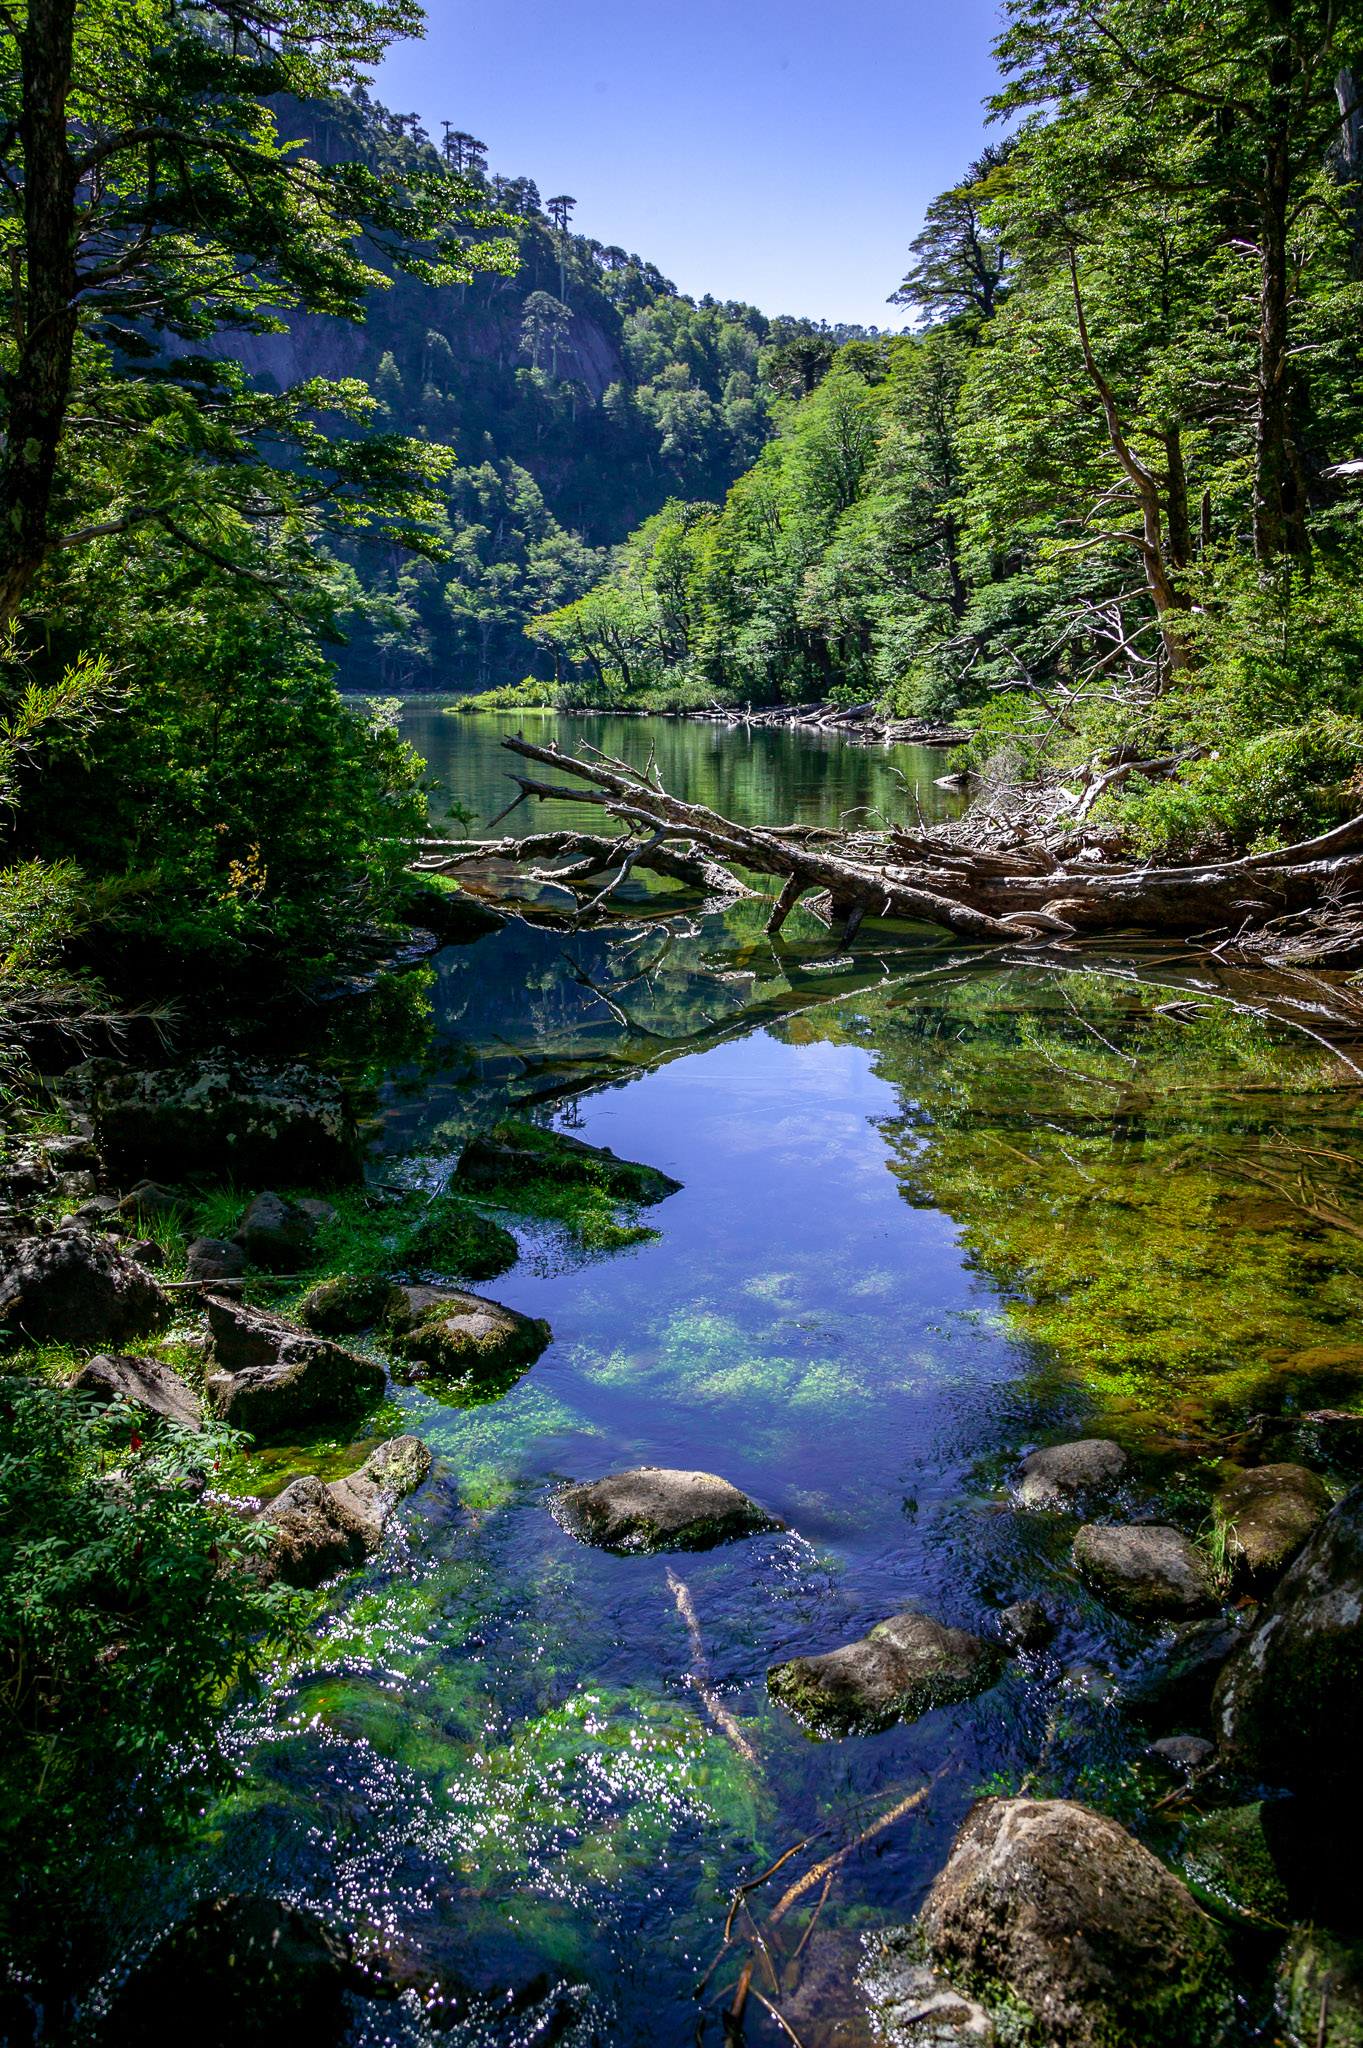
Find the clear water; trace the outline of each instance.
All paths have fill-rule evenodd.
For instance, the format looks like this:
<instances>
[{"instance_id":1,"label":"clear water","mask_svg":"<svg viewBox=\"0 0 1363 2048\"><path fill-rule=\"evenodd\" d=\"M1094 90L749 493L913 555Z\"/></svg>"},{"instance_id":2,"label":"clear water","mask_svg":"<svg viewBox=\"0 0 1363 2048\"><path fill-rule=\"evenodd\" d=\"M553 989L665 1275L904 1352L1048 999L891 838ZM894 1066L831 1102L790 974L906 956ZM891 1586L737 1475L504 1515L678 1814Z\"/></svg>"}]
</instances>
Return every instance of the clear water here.
<instances>
[{"instance_id":1,"label":"clear water","mask_svg":"<svg viewBox=\"0 0 1363 2048\"><path fill-rule=\"evenodd\" d=\"M462 1410L407 1388L397 1398L438 1457L388 1554L334 1592L312 1656L235 1730L242 1782L170 1889L243 1885L307 1899L363 1935L490 1996L446 2038L472 2044L558 2038L680 2048L738 1974L739 1946L696 1994L720 1947L732 1889L811 1833L819 1837L751 1897L769 1952L753 1979L810 2048L871 2040L853 1977L866 1932L911 1916L979 1789L1023 1781L1106 1800L1142 1825L1162 1789L1139 1759L1147 1735L1109 1705L1114 1683L1154 1634L1104 1617L1073 1578L1068 1523L1015 1511L1006 1478L1026 1449L1088 1426L1114 1430L1143 1455L1128 1495L1198 1526L1210 1467L1254 1408L1349 1397L1360 1370L1355 1242L1292 1207L1289 1146L1329 1139L1345 1178L1362 1155L1354 1080L1310 1040L1215 1008L1164 1014L1183 969L1153 959L984 960L914 928L868 927L851 952L800 913L773 947L752 904L701 912L661 896L610 931L579 935L521 924L437 960L433 1046L421 1066L391 1077L381 1110L392 1172L414 1151L434 1173L509 1102L548 1104L561 1127L676 1175L684 1189L652 1213L658 1241L593 1261L542 1235L490 1293L552 1324L554 1344L504 1399ZM767 1699L769 1664L847 1641L906 1604L982 1632L1000 1607L1035 1592L1061 1623L1048 1653L1016 1660L988 1694L880 1735L814 1741ZM686 727L591 723L594 744L641 758L653 737L674 790L753 815L818 817L892 795L881 756ZM788 1531L698 1555L617 1558L573 1542L548 1511L556 1486L643 1462L718 1471L785 1520ZM422 714L415 736L470 808L486 806L497 757L485 725ZM429 2027L412 2003L357 2009L357 2040L419 2041ZM804 1946L822 1879L771 1923L784 1886L849 1847ZM692 1603L712 1686L742 1741L720 1728L702 1696L677 1583ZM788 2038L750 2002L750 2041ZM666 945L654 975L599 996ZM926 1795L890 1827L874 1825L922 1787Z\"/></svg>"}]
</instances>

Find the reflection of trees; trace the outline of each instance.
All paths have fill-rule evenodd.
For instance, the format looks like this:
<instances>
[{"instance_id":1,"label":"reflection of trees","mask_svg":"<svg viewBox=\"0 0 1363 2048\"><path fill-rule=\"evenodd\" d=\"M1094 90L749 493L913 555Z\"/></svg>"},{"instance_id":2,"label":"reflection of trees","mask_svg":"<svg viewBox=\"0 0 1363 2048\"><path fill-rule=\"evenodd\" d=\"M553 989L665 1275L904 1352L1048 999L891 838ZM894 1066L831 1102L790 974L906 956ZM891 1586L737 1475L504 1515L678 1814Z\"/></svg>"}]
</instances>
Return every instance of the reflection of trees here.
<instances>
[{"instance_id":1,"label":"reflection of trees","mask_svg":"<svg viewBox=\"0 0 1363 2048\"><path fill-rule=\"evenodd\" d=\"M971 1260L1007 1292L1011 1318L1118 1399L1145 1408L1212 1373L1247 1387L1301 1351L1339 1339L1363 1306L1363 1282L1356 1276L1358 1224L1348 1205L1363 1169L1363 1136L1355 1088L1339 1085L1333 1064L1223 1005L1170 1004L1166 993L1102 974L1057 976L1021 969L913 996L865 996L854 1018L803 1017L801 1028L867 1044L882 1075L900 1090L902 1113L884 1128L906 1200L945 1211L960 1225Z\"/></svg>"}]
</instances>

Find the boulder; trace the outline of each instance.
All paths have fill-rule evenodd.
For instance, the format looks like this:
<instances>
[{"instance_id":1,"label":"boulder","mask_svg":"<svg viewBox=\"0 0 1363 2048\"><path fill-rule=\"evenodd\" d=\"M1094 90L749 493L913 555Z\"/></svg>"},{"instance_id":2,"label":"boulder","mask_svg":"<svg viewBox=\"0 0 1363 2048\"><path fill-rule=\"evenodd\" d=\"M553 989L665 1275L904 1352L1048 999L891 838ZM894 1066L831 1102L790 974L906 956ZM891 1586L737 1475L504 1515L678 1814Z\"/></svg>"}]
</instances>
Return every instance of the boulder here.
<instances>
[{"instance_id":1,"label":"boulder","mask_svg":"<svg viewBox=\"0 0 1363 2048\"><path fill-rule=\"evenodd\" d=\"M212 1364L206 1384L207 1401L221 1418L259 1438L287 1436L300 1427L349 1414L381 1398L387 1378L379 1365L311 1334L281 1315L209 1296L206 1305L213 1343Z\"/></svg>"},{"instance_id":2,"label":"boulder","mask_svg":"<svg viewBox=\"0 0 1363 2048\"><path fill-rule=\"evenodd\" d=\"M245 1252L248 1262L267 1271L282 1273L296 1272L307 1262L316 1232L315 1221L301 1205L268 1189L257 1194L247 1205L233 1239Z\"/></svg>"},{"instance_id":3,"label":"boulder","mask_svg":"<svg viewBox=\"0 0 1363 2048\"><path fill-rule=\"evenodd\" d=\"M1290 2048L1359 2048L1363 2041L1363 1942L1343 1939L1319 1929L1305 1928L1296 1930L1278 1962L1275 2010Z\"/></svg>"},{"instance_id":4,"label":"boulder","mask_svg":"<svg viewBox=\"0 0 1363 2048\"><path fill-rule=\"evenodd\" d=\"M710 1473L644 1466L564 1489L553 1509L561 1525L578 1539L611 1550L632 1553L680 1549L701 1550L748 1535L782 1529L786 1526L725 1480Z\"/></svg>"},{"instance_id":5,"label":"boulder","mask_svg":"<svg viewBox=\"0 0 1363 2048\"><path fill-rule=\"evenodd\" d=\"M1214 1728L1236 1766L1261 1782L1356 1796L1359 1701L1363 1694L1363 1488L1354 1488L1326 1517L1286 1571L1254 1628L1223 1671L1213 1701Z\"/></svg>"},{"instance_id":6,"label":"boulder","mask_svg":"<svg viewBox=\"0 0 1363 2048\"><path fill-rule=\"evenodd\" d=\"M46 1235L12 1240L0 1247L0 1328L33 1341L89 1345L116 1344L161 1330L172 1320L172 1305L149 1272L103 1238L76 1228Z\"/></svg>"},{"instance_id":7,"label":"boulder","mask_svg":"<svg viewBox=\"0 0 1363 2048\"><path fill-rule=\"evenodd\" d=\"M157 1240L148 1238L128 1240L123 1247L129 1257L149 1270L153 1271L164 1267L166 1260L164 1250Z\"/></svg>"},{"instance_id":8,"label":"boulder","mask_svg":"<svg viewBox=\"0 0 1363 2048\"><path fill-rule=\"evenodd\" d=\"M459 1198L441 1197L429 1202L403 1235L400 1244L400 1261L410 1268L457 1276L464 1279L487 1280L509 1270L519 1258L519 1247L513 1234Z\"/></svg>"},{"instance_id":9,"label":"boulder","mask_svg":"<svg viewBox=\"0 0 1363 2048\"><path fill-rule=\"evenodd\" d=\"M1188 1537L1172 1526L1153 1524L1114 1526L1087 1524L1077 1533L1073 1548L1074 1561L1081 1574L1114 1609L1139 1617L1161 1619L1186 1618L1207 1612L1218 1604L1209 1563Z\"/></svg>"},{"instance_id":10,"label":"boulder","mask_svg":"<svg viewBox=\"0 0 1363 2048\"><path fill-rule=\"evenodd\" d=\"M91 1358L69 1383L74 1391L91 1394L101 1406L119 1399L196 1431L201 1428L201 1404L195 1392L166 1364L146 1357L115 1354L101 1354Z\"/></svg>"},{"instance_id":11,"label":"boulder","mask_svg":"<svg viewBox=\"0 0 1363 2048\"><path fill-rule=\"evenodd\" d=\"M876 1625L864 1638L821 1655L793 1659L768 1669L768 1691L813 1733L832 1736L870 1732L915 1719L934 1708L971 1699L997 1681L1004 1660L999 1647L908 1609Z\"/></svg>"},{"instance_id":12,"label":"boulder","mask_svg":"<svg viewBox=\"0 0 1363 2048\"><path fill-rule=\"evenodd\" d=\"M333 1336L351 1333L382 1323L391 1326L394 1317L402 1315L406 1307L404 1291L386 1277L346 1275L334 1276L316 1283L305 1295L295 1311L299 1320L317 1334ZM438 1290L423 1290L433 1294Z\"/></svg>"},{"instance_id":13,"label":"boulder","mask_svg":"<svg viewBox=\"0 0 1363 2048\"><path fill-rule=\"evenodd\" d=\"M1179 1859L1184 1876L1196 1895L1222 1914L1251 1921L1285 1924L1293 1917L1291 1901L1264 1828L1261 1802L1238 1807L1216 1810L1194 1819L1186 1830Z\"/></svg>"},{"instance_id":14,"label":"boulder","mask_svg":"<svg viewBox=\"0 0 1363 2048\"><path fill-rule=\"evenodd\" d=\"M1224 1482L1213 1501L1214 1520L1226 1533L1226 1557L1255 1591L1267 1591L1330 1510L1330 1496L1321 1479L1300 1464L1269 1464L1238 1472Z\"/></svg>"},{"instance_id":15,"label":"boulder","mask_svg":"<svg viewBox=\"0 0 1363 2048\"><path fill-rule=\"evenodd\" d=\"M239 1244L226 1240L201 1237L193 1240L187 1248L185 1277L189 1280L208 1282L233 1279L244 1273L247 1261L245 1252Z\"/></svg>"},{"instance_id":16,"label":"boulder","mask_svg":"<svg viewBox=\"0 0 1363 2048\"><path fill-rule=\"evenodd\" d=\"M546 1320L529 1318L490 1299L454 1290L404 1290L407 1299L420 1294L435 1297L423 1304L419 1321L389 1339L390 1349L411 1364L479 1383L521 1375L540 1355L552 1340L552 1330Z\"/></svg>"},{"instance_id":17,"label":"boulder","mask_svg":"<svg viewBox=\"0 0 1363 2048\"><path fill-rule=\"evenodd\" d=\"M1041 1601L1035 1598L1027 1598L1016 1602L999 1612L997 1619L1000 1634L1004 1641L1022 1650L1033 1651L1043 1647L1055 1633L1054 1624Z\"/></svg>"},{"instance_id":18,"label":"boulder","mask_svg":"<svg viewBox=\"0 0 1363 2048\"><path fill-rule=\"evenodd\" d=\"M128 1193L117 1199L114 1205L121 1216L132 1222L162 1221L172 1223L180 1222L187 1213L188 1205L183 1197L151 1180L145 1179L136 1184Z\"/></svg>"},{"instance_id":19,"label":"boulder","mask_svg":"<svg viewBox=\"0 0 1363 2048\"><path fill-rule=\"evenodd\" d=\"M192 2038L199 2048L276 2048L284 2040L299 2048L329 2048L346 2037L348 2016L345 1993L384 1995L385 1988L354 1964L350 1939L327 1926L315 1913L258 1895L235 1895L206 1898L153 1949L116 1996L99 2037L113 2048L161 2048L161 2044Z\"/></svg>"},{"instance_id":20,"label":"boulder","mask_svg":"<svg viewBox=\"0 0 1363 2048\"><path fill-rule=\"evenodd\" d=\"M356 1472L329 1484L328 1491L332 1499L364 1528L376 1543L381 1540L384 1524L394 1503L425 1481L433 1462L428 1446L418 1436L406 1434L381 1443Z\"/></svg>"},{"instance_id":21,"label":"boulder","mask_svg":"<svg viewBox=\"0 0 1363 2048\"><path fill-rule=\"evenodd\" d=\"M681 1190L682 1184L654 1167L618 1158L609 1147L600 1148L520 1119L510 1119L496 1126L490 1133L472 1138L463 1149L456 1170L456 1179L470 1188L483 1189L547 1175L555 1180L594 1183L619 1200L652 1205Z\"/></svg>"},{"instance_id":22,"label":"boulder","mask_svg":"<svg viewBox=\"0 0 1363 2048\"><path fill-rule=\"evenodd\" d=\"M1127 1457L1118 1444L1110 1440L1092 1439L1061 1444L1034 1451L1023 1461L1017 1495L1020 1504L1031 1509L1073 1509L1081 1497L1114 1484L1126 1470Z\"/></svg>"},{"instance_id":23,"label":"boulder","mask_svg":"<svg viewBox=\"0 0 1363 2048\"><path fill-rule=\"evenodd\" d=\"M355 1183L360 1177L360 1150L354 1122L337 1083L301 1064L279 1068L226 1054L138 1072L114 1062L94 1062L89 1070L95 1138L106 1169L115 1180L143 1174L173 1181L199 1169L257 1186L277 1178L293 1184Z\"/></svg>"},{"instance_id":24,"label":"boulder","mask_svg":"<svg viewBox=\"0 0 1363 2048\"><path fill-rule=\"evenodd\" d=\"M295 1587L311 1588L363 1562L382 1542L382 1520L362 1519L316 1475L305 1475L292 1481L255 1517L255 1526L270 1534L269 1549L252 1560L252 1570L265 1584L280 1580Z\"/></svg>"},{"instance_id":25,"label":"boulder","mask_svg":"<svg viewBox=\"0 0 1363 2048\"><path fill-rule=\"evenodd\" d=\"M1231 1964L1223 1937L1184 1884L1116 1822L1075 1802L985 1798L972 1807L921 1912L920 1924L931 1961L988 2005L1003 2006L1023 2038L1054 2048L1208 2048L1225 2032L1232 2012Z\"/></svg>"}]
</instances>

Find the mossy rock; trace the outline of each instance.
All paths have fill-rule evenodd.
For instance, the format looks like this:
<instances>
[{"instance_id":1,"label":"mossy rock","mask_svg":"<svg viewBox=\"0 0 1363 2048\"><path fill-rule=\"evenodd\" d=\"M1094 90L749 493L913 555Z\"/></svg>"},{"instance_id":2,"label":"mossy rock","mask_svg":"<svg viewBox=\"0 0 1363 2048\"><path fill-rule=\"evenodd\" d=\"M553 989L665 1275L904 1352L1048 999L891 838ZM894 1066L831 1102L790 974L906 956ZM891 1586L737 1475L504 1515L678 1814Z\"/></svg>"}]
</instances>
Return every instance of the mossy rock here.
<instances>
[{"instance_id":1,"label":"mossy rock","mask_svg":"<svg viewBox=\"0 0 1363 2048\"><path fill-rule=\"evenodd\" d=\"M320 1281L307 1291L295 1312L299 1321L319 1335L334 1336L362 1330L385 1321L403 1301L402 1291L387 1277L343 1274Z\"/></svg>"},{"instance_id":2,"label":"mossy rock","mask_svg":"<svg viewBox=\"0 0 1363 2048\"><path fill-rule=\"evenodd\" d=\"M444 1197L432 1201L405 1234L398 1255L411 1267L449 1273L462 1279L481 1280L493 1278L513 1267L520 1255L515 1236L458 1198Z\"/></svg>"},{"instance_id":3,"label":"mossy rock","mask_svg":"<svg viewBox=\"0 0 1363 2048\"><path fill-rule=\"evenodd\" d=\"M420 1318L411 1328L395 1332L387 1341L395 1355L433 1372L486 1387L491 1383L511 1385L540 1355L553 1338L548 1321L529 1318L494 1301L471 1294L443 1291L435 1303L422 1302ZM431 1290L411 1289L408 1295L427 1296Z\"/></svg>"},{"instance_id":4,"label":"mossy rock","mask_svg":"<svg viewBox=\"0 0 1363 2048\"><path fill-rule=\"evenodd\" d=\"M520 1119L506 1119L488 1133L470 1140L461 1154L457 1170L458 1180L474 1187L492 1187L500 1183L511 1184L543 1176L596 1185L616 1200L647 1205L657 1203L682 1187L674 1178L646 1164L618 1158L609 1148L600 1148Z\"/></svg>"},{"instance_id":5,"label":"mossy rock","mask_svg":"<svg viewBox=\"0 0 1363 2048\"><path fill-rule=\"evenodd\" d=\"M1195 1821L1188 1829L1180 1859L1183 1874L1194 1894L1221 1910L1251 1921L1283 1924L1292 1917L1288 1893L1265 1835L1262 1802L1214 1812Z\"/></svg>"},{"instance_id":6,"label":"mossy rock","mask_svg":"<svg viewBox=\"0 0 1363 2048\"><path fill-rule=\"evenodd\" d=\"M1363 2048L1363 1943L1314 1929L1301 1929L1293 1936L1279 1964L1275 2009L1291 2048Z\"/></svg>"}]
</instances>

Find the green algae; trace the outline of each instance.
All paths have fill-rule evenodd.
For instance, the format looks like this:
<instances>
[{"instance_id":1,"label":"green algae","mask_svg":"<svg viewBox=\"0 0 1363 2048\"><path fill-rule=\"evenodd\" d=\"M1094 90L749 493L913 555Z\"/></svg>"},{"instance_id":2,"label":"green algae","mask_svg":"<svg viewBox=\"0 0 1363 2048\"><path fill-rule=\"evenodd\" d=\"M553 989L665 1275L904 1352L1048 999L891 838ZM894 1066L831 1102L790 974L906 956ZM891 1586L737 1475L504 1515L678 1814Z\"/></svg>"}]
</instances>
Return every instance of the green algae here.
<instances>
[{"instance_id":1,"label":"green algae","mask_svg":"<svg viewBox=\"0 0 1363 2048\"><path fill-rule=\"evenodd\" d=\"M925 993L859 996L854 1013L807 1012L803 1031L868 1045L879 1073L899 1089L903 1112L881 1126L906 1200L950 1215L969 1260L1004 1291L1011 1328L1050 1350L1100 1398L1110 1416L1148 1437L1158 1412L1170 1444L1222 1430L1233 1411L1283 1411L1327 1397L1337 1405L1363 1392L1363 1346L1350 1341L1363 1306L1363 1248L1353 1203L1363 1188L1363 1113L1355 1076L1313 1042L1225 1004L1170 1005L1170 993L1119 975L1018 969Z\"/></svg>"}]
</instances>

